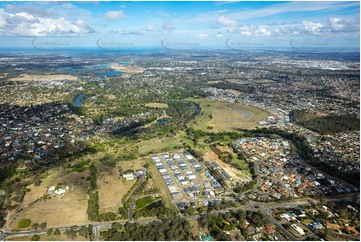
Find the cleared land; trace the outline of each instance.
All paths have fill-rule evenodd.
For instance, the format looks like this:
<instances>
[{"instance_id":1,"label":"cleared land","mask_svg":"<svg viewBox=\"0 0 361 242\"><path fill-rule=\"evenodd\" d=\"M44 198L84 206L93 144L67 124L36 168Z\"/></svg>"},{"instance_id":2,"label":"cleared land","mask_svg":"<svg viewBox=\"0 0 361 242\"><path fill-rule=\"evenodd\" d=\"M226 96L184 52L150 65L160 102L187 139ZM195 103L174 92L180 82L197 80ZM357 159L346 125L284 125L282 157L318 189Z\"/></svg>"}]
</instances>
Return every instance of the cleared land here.
<instances>
[{"instance_id":1,"label":"cleared land","mask_svg":"<svg viewBox=\"0 0 361 242\"><path fill-rule=\"evenodd\" d=\"M129 181L125 181L120 175L119 169L121 168L123 171L130 170L136 171L143 167L146 162L140 159L135 160L118 162L116 167L110 169L108 168L100 174L99 173L97 181L99 196L99 212L102 213L109 212L113 212L117 213L119 208L124 206L121 201L123 197L129 190L136 181L136 180Z\"/></svg>"},{"instance_id":2,"label":"cleared land","mask_svg":"<svg viewBox=\"0 0 361 242\"><path fill-rule=\"evenodd\" d=\"M257 127L257 122L260 121L265 120L270 113L268 111L252 105L236 103L231 103L226 101L222 101L206 99L187 99L196 103L197 103L201 106L202 110L201 114L197 116L195 120L190 123L193 128L198 129L205 131L211 132L212 131L217 132L232 131L236 131L240 129L252 129Z\"/></svg>"},{"instance_id":3,"label":"cleared land","mask_svg":"<svg viewBox=\"0 0 361 242\"><path fill-rule=\"evenodd\" d=\"M164 103L149 103L145 104L146 107L157 108L164 108L164 109L168 108L168 104Z\"/></svg>"},{"instance_id":4,"label":"cleared land","mask_svg":"<svg viewBox=\"0 0 361 242\"><path fill-rule=\"evenodd\" d=\"M12 81L55 81L66 80L77 81L78 79L78 77L70 75L31 75L25 74L18 77L10 79Z\"/></svg>"},{"instance_id":5,"label":"cleared land","mask_svg":"<svg viewBox=\"0 0 361 242\"><path fill-rule=\"evenodd\" d=\"M250 177L249 170L247 173L246 169L244 173L232 166L226 163L219 159L217 155L213 152L208 152L204 154L203 158L207 161L215 162L223 168L232 178L232 179L237 180L242 182L249 181L250 179L249 175Z\"/></svg>"},{"instance_id":6,"label":"cleared land","mask_svg":"<svg viewBox=\"0 0 361 242\"><path fill-rule=\"evenodd\" d=\"M33 223L38 223L47 222L47 228L65 226L70 224L85 224L89 222L87 218L86 209L87 211L88 199L86 193L88 186L86 179L90 172L86 171L80 173L76 172L67 173L64 171L57 170L50 173L50 174L42 183L39 187L29 187L34 189L27 193L21 205L22 210L16 217L9 220L6 225L6 228L11 228L16 229L19 220L25 218L30 218ZM70 186L74 185L74 190L66 192L63 198L57 197L39 201L30 206L28 205L32 202L43 196L46 192L48 187L53 185L55 186L59 183Z\"/></svg>"},{"instance_id":7,"label":"cleared land","mask_svg":"<svg viewBox=\"0 0 361 242\"><path fill-rule=\"evenodd\" d=\"M103 172L100 176L97 181L99 196L99 213L112 212L117 213L119 208L123 206L121 200L128 191L137 180L129 181L125 181L121 178L119 174L118 169L114 169L114 171L110 172Z\"/></svg>"},{"instance_id":8,"label":"cleared land","mask_svg":"<svg viewBox=\"0 0 361 242\"><path fill-rule=\"evenodd\" d=\"M134 74L141 73L145 70L143 70L139 68L139 69L135 67L125 66L120 65L116 63L112 63L110 66L112 69L123 72L130 74Z\"/></svg>"}]
</instances>

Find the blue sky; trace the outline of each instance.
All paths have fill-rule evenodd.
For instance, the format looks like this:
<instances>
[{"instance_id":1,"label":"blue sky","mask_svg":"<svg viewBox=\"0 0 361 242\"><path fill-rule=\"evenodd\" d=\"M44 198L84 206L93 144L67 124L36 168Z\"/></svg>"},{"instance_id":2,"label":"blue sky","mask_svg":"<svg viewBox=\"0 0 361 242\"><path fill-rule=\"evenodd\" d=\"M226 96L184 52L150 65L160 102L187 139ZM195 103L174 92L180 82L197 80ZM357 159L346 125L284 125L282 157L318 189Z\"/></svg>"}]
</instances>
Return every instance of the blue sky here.
<instances>
[{"instance_id":1,"label":"blue sky","mask_svg":"<svg viewBox=\"0 0 361 242\"><path fill-rule=\"evenodd\" d=\"M77 47L126 48L158 47L173 48L239 48L248 47L252 48L269 47L290 47L290 43L310 47L344 47L359 48L360 37L360 6L358 1L350 2L272 2L265 2L0 2L0 39L2 47L31 47L35 45L39 48L60 47L68 48Z\"/></svg>"}]
</instances>

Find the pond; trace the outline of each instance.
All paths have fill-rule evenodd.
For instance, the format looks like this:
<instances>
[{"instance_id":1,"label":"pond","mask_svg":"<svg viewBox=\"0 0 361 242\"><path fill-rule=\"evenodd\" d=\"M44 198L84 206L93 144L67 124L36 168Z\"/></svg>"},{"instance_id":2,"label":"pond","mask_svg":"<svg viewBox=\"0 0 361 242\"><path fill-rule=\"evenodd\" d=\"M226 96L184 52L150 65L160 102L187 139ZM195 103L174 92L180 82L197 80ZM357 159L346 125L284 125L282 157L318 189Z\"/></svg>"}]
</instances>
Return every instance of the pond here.
<instances>
[{"instance_id":1,"label":"pond","mask_svg":"<svg viewBox=\"0 0 361 242\"><path fill-rule=\"evenodd\" d=\"M241 113L244 117L244 119L249 119L252 115L252 114L244 110L237 110L237 112Z\"/></svg>"},{"instance_id":2,"label":"pond","mask_svg":"<svg viewBox=\"0 0 361 242\"><path fill-rule=\"evenodd\" d=\"M74 106L79 108L82 107L82 99L84 98L84 94L78 94L73 100L73 104Z\"/></svg>"}]
</instances>

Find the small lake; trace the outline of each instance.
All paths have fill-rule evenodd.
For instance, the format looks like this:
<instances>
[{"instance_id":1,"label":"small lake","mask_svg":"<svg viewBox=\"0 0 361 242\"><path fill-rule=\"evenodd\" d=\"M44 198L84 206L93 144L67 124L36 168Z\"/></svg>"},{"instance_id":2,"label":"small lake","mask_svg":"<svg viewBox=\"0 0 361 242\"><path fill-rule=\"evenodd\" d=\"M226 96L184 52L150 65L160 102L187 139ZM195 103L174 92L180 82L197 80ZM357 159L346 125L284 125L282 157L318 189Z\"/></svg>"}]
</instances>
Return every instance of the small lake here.
<instances>
[{"instance_id":1,"label":"small lake","mask_svg":"<svg viewBox=\"0 0 361 242\"><path fill-rule=\"evenodd\" d=\"M76 96L73 100L73 104L74 106L79 108L82 107L82 101L84 97L84 94L80 94Z\"/></svg>"},{"instance_id":2,"label":"small lake","mask_svg":"<svg viewBox=\"0 0 361 242\"><path fill-rule=\"evenodd\" d=\"M237 112L242 114L244 117L244 119L248 119L252 116L251 113L248 112L244 110L237 110Z\"/></svg>"},{"instance_id":3,"label":"small lake","mask_svg":"<svg viewBox=\"0 0 361 242\"><path fill-rule=\"evenodd\" d=\"M157 123L158 125L163 124L168 121L165 119L160 119L156 121L158 122Z\"/></svg>"}]
</instances>

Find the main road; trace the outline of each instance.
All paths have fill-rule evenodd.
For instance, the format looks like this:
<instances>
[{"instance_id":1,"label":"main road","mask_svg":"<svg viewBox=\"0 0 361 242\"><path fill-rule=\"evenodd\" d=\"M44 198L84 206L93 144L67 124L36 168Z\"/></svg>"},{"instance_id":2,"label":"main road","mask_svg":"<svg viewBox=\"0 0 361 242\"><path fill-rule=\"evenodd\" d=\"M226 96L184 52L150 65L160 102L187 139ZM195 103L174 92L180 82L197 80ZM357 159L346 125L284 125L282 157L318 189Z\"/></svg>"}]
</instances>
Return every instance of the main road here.
<instances>
[{"instance_id":1,"label":"main road","mask_svg":"<svg viewBox=\"0 0 361 242\"><path fill-rule=\"evenodd\" d=\"M294 241L299 239L296 238L290 233L280 224L275 220L273 218L270 213L272 209L280 208L285 207L289 208L293 208L305 205L313 205L320 204L323 202L335 202L345 200L351 200L355 194L348 194L337 197L331 198L326 198L321 201L320 199L301 199L293 200L285 202L272 202L266 203L250 201L248 203L237 208L228 208L220 210L214 210L208 214L223 214L231 211L244 210L251 210L256 211L260 210L268 215L269 215L271 222L289 238L289 239ZM14 236L18 237L25 236L30 236L38 234L43 234L47 233L48 229L43 229L45 230L27 231L15 232L0 230L0 239L2 240L9 236ZM103 229L111 228L113 222L117 222L123 224L129 222L128 220L126 221L115 221L102 223L92 222L93 227L94 239L98 240L99 232ZM160 219L143 219L136 222L142 224L147 224L152 222L163 221ZM182 215L179 217L189 220L197 219L203 215L197 214L199 215L188 216L190 215ZM58 229L61 231L66 231L64 230L69 229L73 226L65 226L67 227L50 228L54 230ZM80 226L85 226L89 224L85 224L83 225L77 225Z\"/></svg>"}]
</instances>

